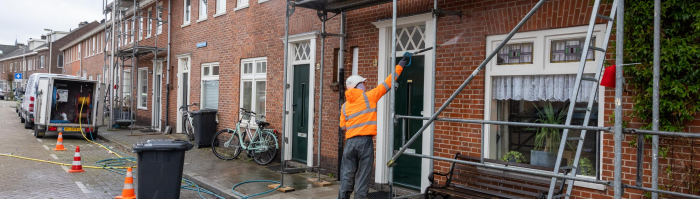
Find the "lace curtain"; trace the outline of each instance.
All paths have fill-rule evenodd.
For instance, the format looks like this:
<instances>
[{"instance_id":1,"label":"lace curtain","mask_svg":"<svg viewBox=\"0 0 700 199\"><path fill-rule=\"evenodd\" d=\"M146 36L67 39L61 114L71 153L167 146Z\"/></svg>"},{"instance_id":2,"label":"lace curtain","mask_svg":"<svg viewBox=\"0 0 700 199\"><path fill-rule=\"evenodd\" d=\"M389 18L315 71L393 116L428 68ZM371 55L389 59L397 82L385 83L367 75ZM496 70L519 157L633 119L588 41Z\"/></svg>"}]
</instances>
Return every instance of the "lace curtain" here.
<instances>
[{"instance_id":1,"label":"lace curtain","mask_svg":"<svg viewBox=\"0 0 700 199\"><path fill-rule=\"evenodd\" d=\"M575 82L576 74L565 74L563 75L545 75L523 76L497 76L493 77L492 85L493 89L493 99L502 100L506 100L511 99L515 100L538 101L565 101L570 98ZM591 92L592 86L597 86L596 82L586 81L582 81L581 90L577 98L576 102L587 102L590 96L596 94ZM591 74L589 75L584 75L584 77L595 77ZM598 101L597 96L594 100Z\"/></svg>"}]
</instances>

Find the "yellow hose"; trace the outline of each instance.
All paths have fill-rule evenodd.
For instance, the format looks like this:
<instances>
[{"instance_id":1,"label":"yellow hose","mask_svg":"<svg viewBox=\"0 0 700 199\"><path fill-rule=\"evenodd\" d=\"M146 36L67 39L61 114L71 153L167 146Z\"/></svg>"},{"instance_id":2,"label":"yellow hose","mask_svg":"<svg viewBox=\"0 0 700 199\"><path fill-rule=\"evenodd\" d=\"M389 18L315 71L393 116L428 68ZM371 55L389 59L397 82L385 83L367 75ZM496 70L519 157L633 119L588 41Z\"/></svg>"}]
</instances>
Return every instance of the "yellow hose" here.
<instances>
[{"instance_id":1,"label":"yellow hose","mask_svg":"<svg viewBox=\"0 0 700 199\"><path fill-rule=\"evenodd\" d=\"M67 166L72 166L72 164L61 163L57 162L42 160L31 158L24 157L6 154L0 154L2 156L17 158L22 159L35 161L48 163ZM81 166L84 168L103 169L122 169L131 168L129 167L106 167L88 166Z\"/></svg>"}]
</instances>

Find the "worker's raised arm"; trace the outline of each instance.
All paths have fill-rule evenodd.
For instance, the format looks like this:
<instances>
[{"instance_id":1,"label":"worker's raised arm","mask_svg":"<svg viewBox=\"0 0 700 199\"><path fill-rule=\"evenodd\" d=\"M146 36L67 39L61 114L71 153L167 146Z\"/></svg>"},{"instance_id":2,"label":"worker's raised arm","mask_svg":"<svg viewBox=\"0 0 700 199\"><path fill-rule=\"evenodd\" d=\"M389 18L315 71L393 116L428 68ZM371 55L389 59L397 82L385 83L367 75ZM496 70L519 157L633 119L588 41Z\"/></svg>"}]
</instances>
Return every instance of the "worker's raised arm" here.
<instances>
[{"instance_id":1,"label":"worker's raised arm","mask_svg":"<svg viewBox=\"0 0 700 199\"><path fill-rule=\"evenodd\" d=\"M395 76L394 74L390 74L387 78L376 87L373 89L367 92L366 93L369 99L375 102L377 102L382 97L391 89L392 77L398 79L398 77L401 73L403 69L403 65L405 65L405 61L402 60L399 64L395 66Z\"/></svg>"}]
</instances>

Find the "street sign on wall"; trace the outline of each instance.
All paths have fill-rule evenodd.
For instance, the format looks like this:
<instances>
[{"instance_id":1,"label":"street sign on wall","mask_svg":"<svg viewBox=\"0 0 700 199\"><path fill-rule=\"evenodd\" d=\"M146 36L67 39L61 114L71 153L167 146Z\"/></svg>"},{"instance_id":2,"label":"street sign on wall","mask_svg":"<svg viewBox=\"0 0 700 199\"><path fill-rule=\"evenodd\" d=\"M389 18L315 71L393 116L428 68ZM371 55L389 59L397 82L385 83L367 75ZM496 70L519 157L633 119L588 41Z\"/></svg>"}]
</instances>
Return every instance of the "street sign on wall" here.
<instances>
[{"instance_id":1,"label":"street sign on wall","mask_svg":"<svg viewBox=\"0 0 700 199\"><path fill-rule=\"evenodd\" d=\"M22 73L15 73L14 77L16 78L14 79L22 79Z\"/></svg>"}]
</instances>

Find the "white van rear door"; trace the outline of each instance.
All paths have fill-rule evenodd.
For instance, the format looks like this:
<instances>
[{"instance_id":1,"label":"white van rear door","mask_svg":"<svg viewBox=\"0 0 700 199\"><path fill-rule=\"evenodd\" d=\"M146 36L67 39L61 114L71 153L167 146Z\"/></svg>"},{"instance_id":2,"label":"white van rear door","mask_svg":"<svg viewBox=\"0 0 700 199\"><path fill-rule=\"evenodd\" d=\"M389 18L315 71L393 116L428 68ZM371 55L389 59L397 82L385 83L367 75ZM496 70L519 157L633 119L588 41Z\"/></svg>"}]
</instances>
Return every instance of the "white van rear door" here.
<instances>
[{"instance_id":1,"label":"white van rear door","mask_svg":"<svg viewBox=\"0 0 700 199\"><path fill-rule=\"evenodd\" d=\"M103 126L104 124L104 106L105 92L106 86L102 83L95 83L95 94L96 98L93 99L93 107L98 107L94 109L95 112L93 113L95 121L93 121L93 124L97 124L94 126Z\"/></svg>"},{"instance_id":2,"label":"white van rear door","mask_svg":"<svg viewBox=\"0 0 700 199\"><path fill-rule=\"evenodd\" d=\"M53 91L50 86L50 78L45 77L43 78L39 78L38 82L38 86L36 90L36 97L38 102L35 106L35 119L35 123L44 125L49 123L47 118L50 114L51 108L50 109L52 100L51 96L53 96Z\"/></svg>"}]
</instances>

